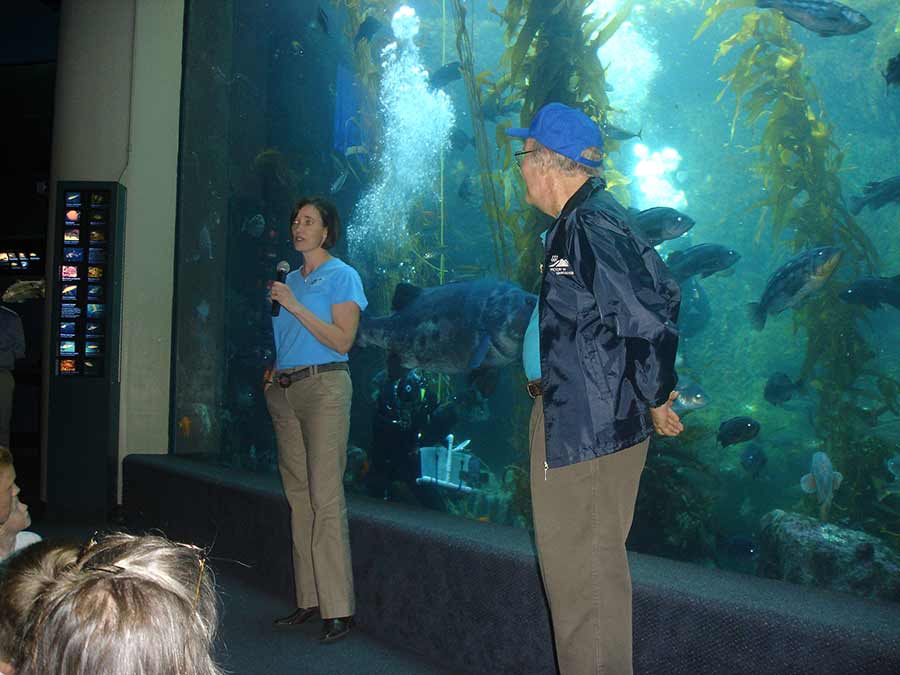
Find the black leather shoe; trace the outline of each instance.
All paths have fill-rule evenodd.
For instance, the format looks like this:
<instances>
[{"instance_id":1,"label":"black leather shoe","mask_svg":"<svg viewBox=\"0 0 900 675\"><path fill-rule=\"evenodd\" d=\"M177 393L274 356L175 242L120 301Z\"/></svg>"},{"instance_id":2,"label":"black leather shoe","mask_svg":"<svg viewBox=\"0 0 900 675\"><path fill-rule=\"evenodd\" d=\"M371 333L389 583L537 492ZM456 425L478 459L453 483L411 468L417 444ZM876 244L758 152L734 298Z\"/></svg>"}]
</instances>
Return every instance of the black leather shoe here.
<instances>
[{"instance_id":1,"label":"black leather shoe","mask_svg":"<svg viewBox=\"0 0 900 675\"><path fill-rule=\"evenodd\" d=\"M319 639L322 644L335 641L344 637L349 633L353 623L353 616L345 617L327 619L323 619L323 628L322 633Z\"/></svg>"},{"instance_id":2,"label":"black leather shoe","mask_svg":"<svg viewBox=\"0 0 900 675\"><path fill-rule=\"evenodd\" d=\"M302 624L319 613L319 608L317 607L303 608L299 608L288 616L275 619L274 624L278 626L289 626Z\"/></svg>"}]
</instances>

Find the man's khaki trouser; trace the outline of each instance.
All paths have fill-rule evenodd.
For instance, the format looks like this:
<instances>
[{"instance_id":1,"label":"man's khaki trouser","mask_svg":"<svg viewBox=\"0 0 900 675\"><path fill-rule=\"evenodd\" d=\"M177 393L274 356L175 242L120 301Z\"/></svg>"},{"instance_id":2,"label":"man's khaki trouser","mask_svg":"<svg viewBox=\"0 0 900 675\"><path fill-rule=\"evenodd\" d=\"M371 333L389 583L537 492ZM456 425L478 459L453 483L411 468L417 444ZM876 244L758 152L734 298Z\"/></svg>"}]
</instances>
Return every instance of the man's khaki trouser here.
<instances>
[{"instance_id":1,"label":"man's khaki trouser","mask_svg":"<svg viewBox=\"0 0 900 675\"><path fill-rule=\"evenodd\" d=\"M640 476L646 459L649 440L607 456L545 471L546 448L542 399L539 395L534 401L530 424L531 482L535 535L544 587L549 600L559 668L562 675L630 675L632 671L632 590L625 543L632 521Z\"/></svg>"},{"instance_id":2,"label":"man's khaki trouser","mask_svg":"<svg viewBox=\"0 0 900 675\"><path fill-rule=\"evenodd\" d=\"M284 389L276 383L267 388L266 397L277 440L280 472L286 496L291 509L293 559L297 607L319 607L322 618L350 617L355 611L347 511L343 487L343 476L346 464L352 385L348 371L338 370L312 375Z\"/></svg>"}]
</instances>

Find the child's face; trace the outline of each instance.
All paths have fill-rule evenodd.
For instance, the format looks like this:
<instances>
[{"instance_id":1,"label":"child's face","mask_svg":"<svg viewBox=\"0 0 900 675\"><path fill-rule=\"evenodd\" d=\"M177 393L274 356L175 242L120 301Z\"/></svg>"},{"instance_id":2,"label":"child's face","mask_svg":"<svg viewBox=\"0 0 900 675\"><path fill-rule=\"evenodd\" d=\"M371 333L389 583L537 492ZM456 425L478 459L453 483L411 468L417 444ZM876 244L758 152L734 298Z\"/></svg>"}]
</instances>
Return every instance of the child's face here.
<instances>
[{"instance_id":1,"label":"child's face","mask_svg":"<svg viewBox=\"0 0 900 675\"><path fill-rule=\"evenodd\" d=\"M9 467L4 469L0 469L0 524L5 523L9 518L14 507L14 500L20 491L16 483L16 476L14 467Z\"/></svg>"}]
</instances>

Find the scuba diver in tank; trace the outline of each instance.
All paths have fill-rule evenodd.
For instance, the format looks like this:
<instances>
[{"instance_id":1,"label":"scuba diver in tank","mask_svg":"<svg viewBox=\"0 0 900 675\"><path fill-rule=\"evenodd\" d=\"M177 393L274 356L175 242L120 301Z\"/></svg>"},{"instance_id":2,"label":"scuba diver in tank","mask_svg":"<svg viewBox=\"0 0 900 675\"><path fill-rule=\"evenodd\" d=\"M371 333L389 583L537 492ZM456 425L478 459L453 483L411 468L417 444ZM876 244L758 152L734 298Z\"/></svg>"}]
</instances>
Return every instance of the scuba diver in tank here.
<instances>
[{"instance_id":1,"label":"scuba diver in tank","mask_svg":"<svg viewBox=\"0 0 900 675\"><path fill-rule=\"evenodd\" d=\"M434 381L415 367L399 377L392 377L385 371L380 371L373 380L372 397L375 403L370 456L370 469L367 475L367 491L371 496L443 509L443 496L431 486L417 484L416 480L420 475L419 448L430 445L443 445L446 437L460 421L486 418L486 401L482 395L473 389L439 403L434 390Z\"/></svg>"}]
</instances>

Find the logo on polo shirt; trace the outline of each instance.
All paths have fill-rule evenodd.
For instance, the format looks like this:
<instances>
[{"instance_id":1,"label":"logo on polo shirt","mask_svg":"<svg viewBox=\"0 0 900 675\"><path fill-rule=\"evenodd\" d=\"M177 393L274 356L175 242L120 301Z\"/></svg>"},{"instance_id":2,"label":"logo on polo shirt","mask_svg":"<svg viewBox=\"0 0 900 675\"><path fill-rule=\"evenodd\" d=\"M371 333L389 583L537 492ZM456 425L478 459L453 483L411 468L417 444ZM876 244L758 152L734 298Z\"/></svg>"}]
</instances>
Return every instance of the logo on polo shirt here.
<instances>
[{"instance_id":1,"label":"logo on polo shirt","mask_svg":"<svg viewBox=\"0 0 900 675\"><path fill-rule=\"evenodd\" d=\"M569 263L565 258L561 258L556 255L550 257L549 271L556 275L569 276L573 276L574 272Z\"/></svg>"}]
</instances>

